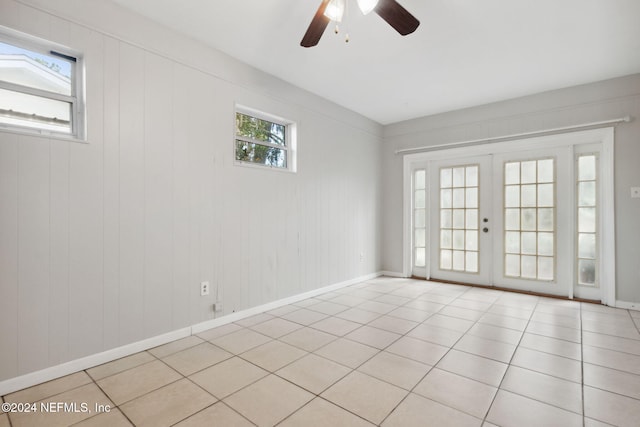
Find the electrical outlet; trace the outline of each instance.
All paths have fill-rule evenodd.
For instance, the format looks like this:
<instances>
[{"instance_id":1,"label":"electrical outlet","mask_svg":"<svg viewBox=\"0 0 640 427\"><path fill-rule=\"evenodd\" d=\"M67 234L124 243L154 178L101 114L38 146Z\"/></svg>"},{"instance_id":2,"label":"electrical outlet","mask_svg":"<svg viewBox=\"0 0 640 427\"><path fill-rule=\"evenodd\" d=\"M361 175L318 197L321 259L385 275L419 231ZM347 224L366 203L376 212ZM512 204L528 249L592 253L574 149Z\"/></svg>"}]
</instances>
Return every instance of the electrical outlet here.
<instances>
[{"instance_id":1,"label":"electrical outlet","mask_svg":"<svg viewBox=\"0 0 640 427\"><path fill-rule=\"evenodd\" d=\"M213 310L214 312L218 312L222 311L222 303L223 302L219 301L213 304Z\"/></svg>"},{"instance_id":2,"label":"electrical outlet","mask_svg":"<svg viewBox=\"0 0 640 427\"><path fill-rule=\"evenodd\" d=\"M210 285L208 281L203 281L205 282L201 282L200 289L200 295L203 296L209 295L210 289Z\"/></svg>"}]
</instances>

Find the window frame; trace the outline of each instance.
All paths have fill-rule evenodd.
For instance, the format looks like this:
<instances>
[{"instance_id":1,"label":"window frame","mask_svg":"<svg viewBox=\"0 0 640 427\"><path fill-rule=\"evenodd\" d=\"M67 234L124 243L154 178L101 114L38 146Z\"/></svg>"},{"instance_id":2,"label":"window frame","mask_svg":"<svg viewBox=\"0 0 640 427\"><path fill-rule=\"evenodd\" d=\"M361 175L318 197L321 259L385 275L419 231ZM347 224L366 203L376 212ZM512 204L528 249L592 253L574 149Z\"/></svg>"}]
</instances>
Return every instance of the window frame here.
<instances>
[{"instance_id":1,"label":"window frame","mask_svg":"<svg viewBox=\"0 0 640 427\"><path fill-rule=\"evenodd\" d=\"M70 63L71 94L67 95L0 80L0 88L15 92L70 104L70 132L63 132L31 126L26 126L0 122L0 130L44 136L60 139L86 142L86 126L84 94L84 68L83 57L79 52L51 41L40 38L5 27L0 25L0 42L36 53L48 56L53 56Z\"/></svg>"},{"instance_id":2,"label":"window frame","mask_svg":"<svg viewBox=\"0 0 640 427\"><path fill-rule=\"evenodd\" d=\"M285 172L291 172L295 173L297 171L296 150L297 124L293 121L252 108L237 104L234 109L233 142L233 152L234 164L238 166L271 170ZM280 125L284 126L285 132L285 144L281 145L244 136L237 133L237 114L241 114ZM243 141L251 144L255 144L278 149L283 150L285 154L285 167L281 167L245 161L237 159L237 141Z\"/></svg>"}]
</instances>

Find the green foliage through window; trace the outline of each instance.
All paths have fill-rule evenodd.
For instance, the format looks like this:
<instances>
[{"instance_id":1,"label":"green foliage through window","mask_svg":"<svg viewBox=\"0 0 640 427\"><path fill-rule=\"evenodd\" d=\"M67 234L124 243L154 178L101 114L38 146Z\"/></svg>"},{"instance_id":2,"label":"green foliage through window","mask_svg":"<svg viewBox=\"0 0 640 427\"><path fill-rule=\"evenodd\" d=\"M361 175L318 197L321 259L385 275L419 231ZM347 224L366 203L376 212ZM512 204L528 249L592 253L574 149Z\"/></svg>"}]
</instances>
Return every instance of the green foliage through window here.
<instances>
[{"instance_id":1,"label":"green foliage through window","mask_svg":"<svg viewBox=\"0 0 640 427\"><path fill-rule=\"evenodd\" d=\"M286 136L286 125L262 119L238 112L236 115L236 160L273 167L282 168L287 168L287 156L288 150Z\"/></svg>"}]
</instances>

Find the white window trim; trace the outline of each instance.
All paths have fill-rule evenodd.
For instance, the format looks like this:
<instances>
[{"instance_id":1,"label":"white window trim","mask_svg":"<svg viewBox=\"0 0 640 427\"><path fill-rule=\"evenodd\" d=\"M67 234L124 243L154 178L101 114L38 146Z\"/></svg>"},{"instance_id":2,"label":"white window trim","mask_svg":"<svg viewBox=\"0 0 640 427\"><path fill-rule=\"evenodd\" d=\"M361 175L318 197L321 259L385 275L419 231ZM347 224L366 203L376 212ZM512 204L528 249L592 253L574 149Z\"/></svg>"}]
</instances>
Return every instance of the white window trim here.
<instances>
[{"instance_id":1,"label":"white window trim","mask_svg":"<svg viewBox=\"0 0 640 427\"><path fill-rule=\"evenodd\" d=\"M65 95L11 83L0 81L0 88L35 96L70 103L71 107L71 133L66 133L11 124L0 123L0 131L21 134L42 136L54 139L77 142L86 142L86 113L84 97L84 65L82 55L78 52L54 42L23 33L0 25L0 41L38 53L51 56L53 52L74 58L76 63L72 67L72 91L71 95Z\"/></svg>"},{"instance_id":2,"label":"white window trim","mask_svg":"<svg viewBox=\"0 0 640 427\"><path fill-rule=\"evenodd\" d=\"M290 120L249 107L238 104L236 104L234 109L233 120L233 153L234 165L238 166L264 170L269 170L293 173L297 172L297 127L296 123ZM236 132L236 117L237 113L243 114L260 119L275 123L285 127L285 144L284 146L243 136L238 136ZM282 149L286 152L286 167L283 168L243 161L236 159L236 140L240 140L265 146Z\"/></svg>"}]
</instances>

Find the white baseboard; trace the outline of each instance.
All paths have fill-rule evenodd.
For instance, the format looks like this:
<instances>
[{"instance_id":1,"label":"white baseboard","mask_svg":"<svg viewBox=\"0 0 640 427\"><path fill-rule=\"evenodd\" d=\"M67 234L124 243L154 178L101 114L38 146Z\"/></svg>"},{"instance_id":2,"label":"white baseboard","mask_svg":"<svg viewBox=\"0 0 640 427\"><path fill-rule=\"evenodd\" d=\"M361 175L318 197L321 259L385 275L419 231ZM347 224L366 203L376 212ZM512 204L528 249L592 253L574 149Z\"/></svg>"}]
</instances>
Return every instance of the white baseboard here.
<instances>
[{"instance_id":1,"label":"white baseboard","mask_svg":"<svg viewBox=\"0 0 640 427\"><path fill-rule=\"evenodd\" d=\"M400 272L388 271L383 271L380 273L384 276L394 277L401 278L406 278L407 276Z\"/></svg>"},{"instance_id":2,"label":"white baseboard","mask_svg":"<svg viewBox=\"0 0 640 427\"><path fill-rule=\"evenodd\" d=\"M81 358L6 380L0 382L0 396L4 395L90 368L133 354L222 325L226 324L270 310L364 281L381 276L384 272L377 272L310 291L251 308L170 332Z\"/></svg>"},{"instance_id":3,"label":"white baseboard","mask_svg":"<svg viewBox=\"0 0 640 427\"><path fill-rule=\"evenodd\" d=\"M616 300L615 305L615 307L620 308L632 310L640 311L640 303L635 302L628 302L624 301Z\"/></svg>"},{"instance_id":4,"label":"white baseboard","mask_svg":"<svg viewBox=\"0 0 640 427\"><path fill-rule=\"evenodd\" d=\"M378 272L323 287L289 297L251 308L193 325L191 329L191 334L197 334L209 329L230 323L258 314L306 299L311 298L324 293L332 291L381 276L384 272Z\"/></svg>"},{"instance_id":5,"label":"white baseboard","mask_svg":"<svg viewBox=\"0 0 640 427\"><path fill-rule=\"evenodd\" d=\"M191 333L191 328L187 327L167 333L108 350L37 371L6 380L0 382L0 395L5 395L29 387L87 369L136 353L189 336Z\"/></svg>"}]
</instances>

